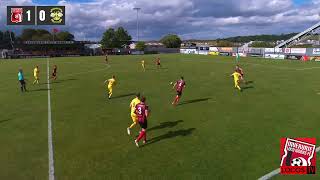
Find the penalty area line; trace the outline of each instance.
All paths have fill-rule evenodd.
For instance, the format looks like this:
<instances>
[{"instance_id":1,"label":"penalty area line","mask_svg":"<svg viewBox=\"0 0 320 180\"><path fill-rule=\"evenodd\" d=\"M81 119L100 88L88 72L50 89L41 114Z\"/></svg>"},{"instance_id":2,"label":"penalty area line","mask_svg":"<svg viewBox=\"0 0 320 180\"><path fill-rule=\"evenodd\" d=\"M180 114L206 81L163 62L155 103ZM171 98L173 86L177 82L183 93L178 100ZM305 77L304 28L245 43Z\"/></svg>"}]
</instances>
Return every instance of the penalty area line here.
<instances>
[{"instance_id":1,"label":"penalty area line","mask_svg":"<svg viewBox=\"0 0 320 180\"><path fill-rule=\"evenodd\" d=\"M276 169L265 175L259 178L258 180L268 180L273 177L279 174L280 174L280 168ZM320 150L320 146L316 148L316 152L317 154Z\"/></svg>"},{"instance_id":2,"label":"penalty area line","mask_svg":"<svg viewBox=\"0 0 320 180\"><path fill-rule=\"evenodd\" d=\"M51 106L50 86L50 74L49 69L50 71L49 64L49 60L47 57L47 80L48 98L48 149L49 169L48 171L49 175L48 179L51 180L55 180L55 177L54 172L55 174L54 165L54 158L53 143L52 126Z\"/></svg>"}]
</instances>

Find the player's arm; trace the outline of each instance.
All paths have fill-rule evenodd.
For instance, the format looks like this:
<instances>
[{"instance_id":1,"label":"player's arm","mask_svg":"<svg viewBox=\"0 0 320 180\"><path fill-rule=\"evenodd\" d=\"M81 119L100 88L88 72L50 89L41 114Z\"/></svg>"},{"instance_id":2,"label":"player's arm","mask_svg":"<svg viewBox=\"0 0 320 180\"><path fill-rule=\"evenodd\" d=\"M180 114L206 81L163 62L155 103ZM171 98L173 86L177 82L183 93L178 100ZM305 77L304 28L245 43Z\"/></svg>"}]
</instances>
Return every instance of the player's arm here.
<instances>
[{"instance_id":1,"label":"player's arm","mask_svg":"<svg viewBox=\"0 0 320 180\"><path fill-rule=\"evenodd\" d=\"M108 79L104 81L104 85L105 84L110 81L109 80L109 79Z\"/></svg>"},{"instance_id":2,"label":"player's arm","mask_svg":"<svg viewBox=\"0 0 320 180\"><path fill-rule=\"evenodd\" d=\"M177 84L177 82L175 82L173 86L173 89L175 89Z\"/></svg>"},{"instance_id":3,"label":"player's arm","mask_svg":"<svg viewBox=\"0 0 320 180\"><path fill-rule=\"evenodd\" d=\"M145 116L148 117L150 115L150 111L147 105L145 112Z\"/></svg>"}]
</instances>

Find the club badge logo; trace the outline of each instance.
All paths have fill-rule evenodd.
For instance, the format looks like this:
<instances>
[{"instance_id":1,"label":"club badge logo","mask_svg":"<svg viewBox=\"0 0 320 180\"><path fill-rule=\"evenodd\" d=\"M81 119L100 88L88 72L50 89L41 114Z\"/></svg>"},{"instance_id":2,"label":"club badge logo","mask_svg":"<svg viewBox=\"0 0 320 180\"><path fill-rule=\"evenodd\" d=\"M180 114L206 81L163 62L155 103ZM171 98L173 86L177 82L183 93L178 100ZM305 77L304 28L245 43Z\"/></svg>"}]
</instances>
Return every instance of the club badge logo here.
<instances>
[{"instance_id":1,"label":"club badge logo","mask_svg":"<svg viewBox=\"0 0 320 180\"><path fill-rule=\"evenodd\" d=\"M23 8L11 8L11 22L14 23L21 23L23 19Z\"/></svg>"},{"instance_id":2,"label":"club badge logo","mask_svg":"<svg viewBox=\"0 0 320 180\"><path fill-rule=\"evenodd\" d=\"M50 10L50 14L51 20L53 23L57 23L57 24L62 22L63 12L64 11L60 8L53 8Z\"/></svg>"},{"instance_id":3,"label":"club badge logo","mask_svg":"<svg viewBox=\"0 0 320 180\"><path fill-rule=\"evenodd\" d=\"M314 138L281 138L281 174L315 174L316 153L315 151L316 147L316 139Z\"/></svg>"}]
</instances>

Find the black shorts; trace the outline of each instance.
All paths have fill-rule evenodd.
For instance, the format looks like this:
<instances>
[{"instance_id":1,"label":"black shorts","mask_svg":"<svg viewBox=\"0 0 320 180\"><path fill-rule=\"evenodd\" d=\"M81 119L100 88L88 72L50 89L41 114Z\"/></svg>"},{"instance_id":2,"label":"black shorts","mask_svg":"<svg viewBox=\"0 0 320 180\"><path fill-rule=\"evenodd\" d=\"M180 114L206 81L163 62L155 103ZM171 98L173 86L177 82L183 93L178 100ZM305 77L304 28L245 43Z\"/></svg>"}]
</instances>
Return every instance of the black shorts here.
<instances>
[{"instance_id":1,"label":"black shorts","mask_svg":"<svg viewBox=\"0 0 320 180\"><path fill-rule=\"evenodd\" d=\"M162 65L159 63L157 63L157 65Z\"/></svg>"},{"instance_id":2,"label":"black shorts","mask_svg":"<svg viewBox=\"0 0 320 180\"><path fill-rule=\"evenodd\" d=\"M52 76L55 77L56 75L56 73L52 73Z\"/></svg>"},{"instance_id":3,"label":"black shorts","mask_svg":"<svg viewBox=\"0 0 320 180\"><path fill-rule=\"evenodd\" d=\"M21 85L25 85L25 81L23 80L19 80L19 81Z\"/></svg>"},{"instance_id":4,"label":"black shorts","mask_svg":"<svg viewBox=\"0 0 320 180\"><path fill-rule=\"evenodd\" d=\"M147 120L143 121L145 122L140 122L139 120L139 123L140 127L144 129L147 129Z\"/></svg>"},{"instance_id":5,"label":"black shorts","mask_svg":"<svg viewBox=\"0 0 320 180\"><path fill-rule=\"evenodd\" d=\"M177 95L180 96L182 96L182 91L177 91Z\"/></svg>"}]
</instances>

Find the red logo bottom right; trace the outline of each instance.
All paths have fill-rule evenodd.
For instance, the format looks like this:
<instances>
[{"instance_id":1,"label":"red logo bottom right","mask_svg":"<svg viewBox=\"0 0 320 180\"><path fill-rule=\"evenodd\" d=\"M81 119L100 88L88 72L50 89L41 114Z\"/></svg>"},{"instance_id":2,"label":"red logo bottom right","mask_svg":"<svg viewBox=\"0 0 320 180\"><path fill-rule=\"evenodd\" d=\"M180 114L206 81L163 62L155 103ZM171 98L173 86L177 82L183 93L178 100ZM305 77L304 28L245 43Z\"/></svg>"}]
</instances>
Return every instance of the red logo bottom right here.
<instances>
[{"instance_id":1,"label":"red logo bottom right","mask_svg":"<svg viewBox=\"0 0 320 180\"><path fill-rule=\"evenodd\" d=\"M292 175L296 174L300 175L307 174L316 174L316 138L281 138L280 143L280 159L281 157L280 172L281 174Z\"/></svg>"}]
</instances>

